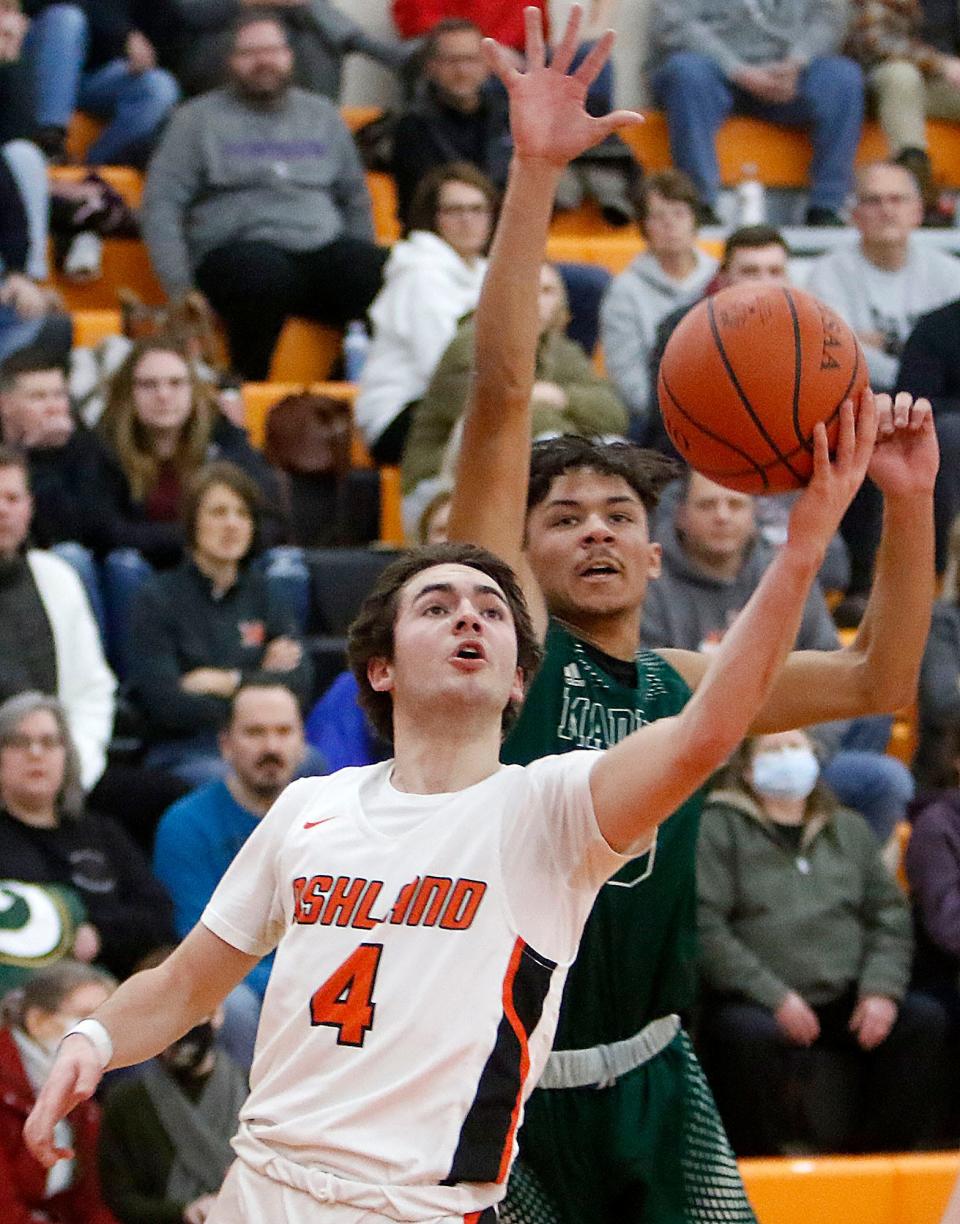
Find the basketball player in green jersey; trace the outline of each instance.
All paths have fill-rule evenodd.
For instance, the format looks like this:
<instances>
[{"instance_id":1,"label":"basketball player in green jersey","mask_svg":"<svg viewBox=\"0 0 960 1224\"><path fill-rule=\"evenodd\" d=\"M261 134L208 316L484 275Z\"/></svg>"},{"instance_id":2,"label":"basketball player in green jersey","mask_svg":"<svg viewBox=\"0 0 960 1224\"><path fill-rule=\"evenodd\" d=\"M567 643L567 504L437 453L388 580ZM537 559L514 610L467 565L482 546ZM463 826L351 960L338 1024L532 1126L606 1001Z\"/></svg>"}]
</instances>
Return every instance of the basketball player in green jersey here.
<instances>
[{"instance_id":1,"label":"basketball player in green jersey","mask_svg":"<svg viewBox=\"0 0 960 1224\"><path fill-rule=\"evenodd\" d=\"M515 763L583 747L605 748L639 725L677 712L703 676L707 659L693 652L642 652L638 630L646 583L659 573L659 548L648 539L647 518L666 475L662 461L636 448L563 439L537 446L530 472L530 403L536 341L536 289L556 184L567 162L603 136L603 124L583 112L587 76L611 43L602 41L590 66L566 75L580 20L577 11L547 69L538 15L527 10L528 70L519 73L495 44L485 44L489 62L509 92L515 156L478 313L475 385L466 421L450 524L451 538L482 543L517 568L546 643L546 656L502 757ZM693 1001L696 959L694 854L700 806L694 798L662 825L654 852L614 877L600 892L568 979L553 1055L528 1107L520 1151L568 1224L676 1224L754 1221L737 1169L701 1070L674 1016ZM854 644L842 651L794 653L754 730L771 731L899 708L913 698L934 593L932 491L939 457L928 403L876 396L881 436L869 470L885 499L884 531L871 600ZM512 1188L503 1216L512 1223L547 1218Z\"/></svg>"}]
</instances>

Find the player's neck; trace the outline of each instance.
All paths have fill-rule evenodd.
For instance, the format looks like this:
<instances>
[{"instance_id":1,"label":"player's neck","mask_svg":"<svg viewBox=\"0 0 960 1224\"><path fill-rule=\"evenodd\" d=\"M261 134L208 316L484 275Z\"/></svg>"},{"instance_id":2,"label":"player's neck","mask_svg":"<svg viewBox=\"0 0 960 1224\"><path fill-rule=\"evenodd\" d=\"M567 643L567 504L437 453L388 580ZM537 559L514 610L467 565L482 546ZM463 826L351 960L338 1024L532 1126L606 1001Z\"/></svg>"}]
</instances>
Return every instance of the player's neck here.
<instances>
[{"instance_id":1,"label":"player's neck","mask_svg":"<svg viewBox=\"0 0 960 1224\"><path fill-rule=\"evenodd\" d=\"M639 629L640 621L640 609L630 609L614 615L593 616L583 611L566 617L555 615L554 619L576 637L612 657L629 662L635 659L640 643Z\"/></svg>"},{"instance_id":2,"label":"player's neck","mask_svg":"<svg viewBox=\"0 0 960 1224\"><path fill-rule=\"evenodd\" d=\"M398 717L394 723L394 765L391 780L395 789L415 794L437 794L462 790L483 780L498 770L501 739L499 722L490 723L479 732L456 719L449 718L432 725L425 725L422 719Z\"/></svg>"}]
</instances>

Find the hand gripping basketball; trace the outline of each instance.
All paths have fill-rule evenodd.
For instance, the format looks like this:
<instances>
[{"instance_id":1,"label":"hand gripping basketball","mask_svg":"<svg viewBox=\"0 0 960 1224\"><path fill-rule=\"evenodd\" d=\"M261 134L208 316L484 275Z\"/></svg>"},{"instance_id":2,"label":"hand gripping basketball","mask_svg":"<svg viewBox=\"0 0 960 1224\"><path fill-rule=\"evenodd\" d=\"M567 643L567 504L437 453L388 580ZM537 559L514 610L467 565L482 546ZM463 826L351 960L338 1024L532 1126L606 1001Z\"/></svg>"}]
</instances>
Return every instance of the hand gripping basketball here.
<instances>
[{"instance_id":1,"label":"hand gripping basketball","mask_svg":"<svg viewBox=\"0 0 960 1224\"><path fill-rule=\"evenodd\" d=\"M840 407L835 455L831 461L826 425L821 420L813 428L813 475L791 511L788 530L788 545L805 546L824 551L865 477L877 439L877 413L873 392L867 389L861 395L858 411L849 399Z\"/></svg>"}]
</instances>

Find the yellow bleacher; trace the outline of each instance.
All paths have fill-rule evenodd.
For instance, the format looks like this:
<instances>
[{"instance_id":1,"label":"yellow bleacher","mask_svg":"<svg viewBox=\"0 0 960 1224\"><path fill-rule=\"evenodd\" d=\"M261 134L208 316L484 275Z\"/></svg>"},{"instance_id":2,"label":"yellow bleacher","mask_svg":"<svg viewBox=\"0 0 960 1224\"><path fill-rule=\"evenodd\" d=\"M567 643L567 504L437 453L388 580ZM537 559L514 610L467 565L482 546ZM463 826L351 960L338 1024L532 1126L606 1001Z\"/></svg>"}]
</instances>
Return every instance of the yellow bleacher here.
<instances>
[{"instance_id":1,"label":"yellow bleacher","mask_svg":"<svg viewBox=\"0 0 960 1224\"><path fill-rule=\"evenodd\" d=\"M885 1156L742 1160L740 1166L747 1192L761 1224L939 1224L960 1164L958 1153L933 1153Z\"/></svg>"}]
</instances>

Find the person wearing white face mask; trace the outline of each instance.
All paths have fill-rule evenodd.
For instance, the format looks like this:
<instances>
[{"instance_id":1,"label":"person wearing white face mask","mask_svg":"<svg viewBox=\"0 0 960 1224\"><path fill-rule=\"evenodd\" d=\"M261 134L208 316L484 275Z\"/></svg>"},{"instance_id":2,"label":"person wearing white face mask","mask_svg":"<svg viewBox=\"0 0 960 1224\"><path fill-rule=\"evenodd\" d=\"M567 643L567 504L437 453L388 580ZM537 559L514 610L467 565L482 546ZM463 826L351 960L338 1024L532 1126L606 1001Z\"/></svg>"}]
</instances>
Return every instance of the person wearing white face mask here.
<instances>
[{"instance_id":1,"label":"person wearing white face mask","mask_svg":"<svg viewBox=\"0 0 960 1224\"><path fill-rule=\"evenodd\" d=\"M102 1201L96 1159L99 1111L95 1101L85 1102L63 1123L63 1146L73 1149L74 1155L46 1170L26 1149L21 1136L22 1124L53 1064L60 1041L68 1029L99 1007L113 991L115 980L103 970L78 962L66 960L39 970L3 999L0 1035L0 1218L7 1224L27 1224L44 1219L62 1224L116 1224L116 1219Z\"/></svg>"},{"instance_id":2,"label":"person wearing white face mask","mask_svg":"<svg viewBox=\"0 0 960 1224\"><path fill-rule=\"evenodd\" d=\"M701 976L706 989L701 1029L704 1063L737 1155L779 1155L799 1142L808 1149L851 1151L907 1150L932 1144L944 1115L937 1070L944 1051L945 1015L934 1001L906 992L913 948L907 902L883 864L875 838L860 815L839 806L822 782L811 739L799 730L748 739L731 761L721 786L707 800L698 849L698 915Z\"/></svg>"}]
</instances>

